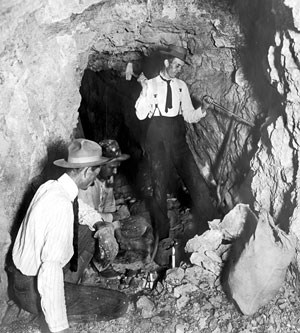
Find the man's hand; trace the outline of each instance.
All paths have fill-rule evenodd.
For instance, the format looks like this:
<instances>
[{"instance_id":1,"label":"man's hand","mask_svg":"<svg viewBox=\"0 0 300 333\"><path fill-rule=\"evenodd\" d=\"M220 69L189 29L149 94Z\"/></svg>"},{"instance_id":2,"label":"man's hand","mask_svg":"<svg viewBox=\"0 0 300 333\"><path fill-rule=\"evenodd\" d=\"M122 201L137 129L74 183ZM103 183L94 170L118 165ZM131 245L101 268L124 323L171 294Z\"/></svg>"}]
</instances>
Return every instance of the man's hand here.
<instances>
[{"instance_id":1,"label":"man's hand","mask_svg":"<svg viewBox=\"0 0 300 333\"><path fill-rule=\"evenodd\" d=\"M206 114L206 112L211 108L214 101L213 100L210 96L207 95L203 97L201 101L202 105L202 107L201 105L203 111L205 111L205 116Z\"/></svg>"},{"instance_id":2,"label":"man's hand","mask_svg":"<svg viewBox=\"0 0 300 333\"><path fill-rule=\"evenodd\" d=\"M96 222L93 226L96 231L94 235L94 238L97 238L98 236L98 234L97 233L103 229L108 228L109 228L113 225L109 222L103 221L100 221Z\"/></svg>"},{"instance_id":3,"label":"man's hand","mask_svg":"<svg viewBox=\"0 0 300 333\"><path fill-rule=\"evenodd\" d=\"M195 110L199 113L202 113L202 117L205 117L207 114L207 112L211 107L213 101L211 97L207 96L204 96L201 101L201 103L200 107Z\"/></svg>"},{"instance_id":4,"label":"man's hand","mask_svg":"<svg viewBox=\"0 0 300 333\"><path fill-rule=\"evenodd\" d=\"M200 106L200 107L196 109L197 113L199 112L200 113L201 112L202 113L202 117L205 117L207 114L207 110L202 106Z\"/></svg>"},{"instance_id":5,"label":"man's hand","mask_svg":"<svg viewBox=\"0 0 300 333\"><path fill-rule=\"evenodd\" d=\"M98 250L95 256L95 259L104 266L105 266L114 260L118 252L119 247L114 235L114 228L112 224L113 223L102 222L98 222L95 227L97 228L97 230L94 235L94 238L96 238L98 242Z\"/></svg>"},{"instance_id":6,"label":"man's hand","mask_svg":"<svg viewBox=\"0 0 300 333\"><path fill-rule=\"evenodd\" d=\"M214 102L214 100L212 99L213 98L207 95L205 95L204 97L203 95L202 102L202 103L213 104Z\"/></svg>"},{"instance_id":7,"label":"man's hand","mask_svg":"<svg viewBox=\"0 0 300 333\"><path fill-rule=\"evenodd\" d=\"M143 74L145 73L141 73L137 79L137 82L139 82L143 89L144 90L146 90L148 85L147 79L145 75Z\"/></svg>"}]
</instances>

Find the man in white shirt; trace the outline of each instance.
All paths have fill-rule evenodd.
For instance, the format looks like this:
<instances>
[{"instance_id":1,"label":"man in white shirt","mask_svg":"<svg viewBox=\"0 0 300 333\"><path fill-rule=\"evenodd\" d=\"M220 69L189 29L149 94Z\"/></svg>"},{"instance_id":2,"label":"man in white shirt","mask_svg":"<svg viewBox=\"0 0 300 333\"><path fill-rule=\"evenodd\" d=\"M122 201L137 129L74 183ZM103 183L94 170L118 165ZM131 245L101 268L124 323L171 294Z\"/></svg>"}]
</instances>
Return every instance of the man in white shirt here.
<instances>
[{"instance_id":1,"label":"man in white shirt","mask_svg":"<svg viewBox=\"0 0 300 333\"><path fill-rule=\"evenodd\" d=\"M50 180L40 186L30 204L25 217L22 222L14 244L12 256L14 265L11 269L13 279L12 283L16 301L23 309L36 314L42 311L51 332L73 332L69 327L67 315L68 305L68 295L65 296L63 268L71 259L77 245L73 243L74 219L76 215L74 209L79 189L86 189L92 184L99 173L101 166L110 160L102 155L102 149L97 143L84 139L76 139L69 145L67 159L56 160L53 164L66 169L65 173L57 180ZM74 285L71 293L76 295L78 286ZM121 297L117 302L124 301Z\"/></svg>"},{"instance_id":2,"label":"man in white shirt","mask_svg":"<svg viewBox=\"0 0 300 333\"><path fill-rule=\"evenodd\" d=\"M169 236L170 224L167 213L167 200L168 184L172 168L176 170L189 192L194 206L197 223L195 232L200 233L207 229L207 221L213 217L214 210L208 187L197 166L185 138L186 131L184 122L195 123L201 120L207 114L204 105L195 109L192 103L186 83L177 77L186 63L187 50L181 46L171 45L166 49L161 51L163 58L163 68L157 76L148 81L142 73L138 79L143 89L135 104L137 119L142 120L147 119L148 123L145 145L150 162L151 175L153 192L153 211L154 225L160 241L163 241L165 248L171 247L173 241ZM163 266L168 264L168 257L158 255L155 259L157 263Z\"/></svg>"}]
</instances>

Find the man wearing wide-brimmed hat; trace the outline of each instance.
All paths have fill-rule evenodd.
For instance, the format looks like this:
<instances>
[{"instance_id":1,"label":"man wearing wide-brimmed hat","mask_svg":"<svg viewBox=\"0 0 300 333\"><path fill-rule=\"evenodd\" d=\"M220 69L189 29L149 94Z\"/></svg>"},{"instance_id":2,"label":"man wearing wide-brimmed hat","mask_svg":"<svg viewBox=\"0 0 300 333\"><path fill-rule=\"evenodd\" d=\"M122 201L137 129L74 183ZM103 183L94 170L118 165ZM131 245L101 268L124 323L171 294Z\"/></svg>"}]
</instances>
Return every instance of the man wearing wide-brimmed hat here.
<instances>
[{"instance_id":1,"label":"man wearing wide-brimmed hat","mask_svg":"<svg viewBox=\"0 0 300 333\"><path fill-rule=\"evenodd\" d=\"M145 142L145 146L150 162L153 192L153 214L156 231L160 241L164 241L167 247L173 242L169 237L169 221L167 213L167 187L172 168L175 168L188 190L194 205L198 225L197 232L203 232L207 227L207 221L211 219L214 211L207 186L199 171L185 138L186 131L184 122L195 123L201 120L206 114L206 106L202 105L195 110L191 100L188 88L185 82L177 78L187 61L187 49L181 46L171 45L161 50L163 61L163 68L157 76L149 80L142 74L138 79L142 87L140 95L136 102L136 114L139 120L148 120L148 124ZM167 264L168 258L161 259L165 256L157 256L156 260L159 265Z\"/></svg>"},{"instance_id":2,"label":"man wearing wide-brimmed hat","mask_svg":"<svg viewBox=\"0 0 300 333\"><path fill-rule=\"evenodd\" d=\"M76 301L80 302L79 286L75 285L71 289L71 295L66 291L65 298L63 268L71 261L74 270L77 269L77 258L72 256L76 250L76 245L73 241L73 233L76 223L76 202L79 189L86 189L92 184L99 173L101 167L111 159L102 156L102 148L95 142L84 139L76 139L69 145L67 158L54 161L54 165L65 168L65 173L57 180L50 180L40 186L32 200L17 235L12 254L13 265L10 269L12 280L15 301L22 308L29 312L38 314L42 312L51 332L73 332L69 327L67 315L71 314L70 300L75 294ZM90 315L94 314L93 302L89 302L83 310ZM125 301L122 297L118 300L118 295L111 295L119 302ZM108 306L101 311L109 311Z\"/></svg>"}]
</instances>

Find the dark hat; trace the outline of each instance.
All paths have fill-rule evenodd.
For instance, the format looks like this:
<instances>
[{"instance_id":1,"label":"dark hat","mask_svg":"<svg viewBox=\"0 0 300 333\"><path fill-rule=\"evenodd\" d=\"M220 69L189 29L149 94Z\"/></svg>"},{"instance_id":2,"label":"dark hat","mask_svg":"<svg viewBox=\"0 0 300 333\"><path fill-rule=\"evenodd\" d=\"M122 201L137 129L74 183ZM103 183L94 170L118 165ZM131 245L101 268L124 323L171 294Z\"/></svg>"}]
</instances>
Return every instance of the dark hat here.
<instances>
[{"instance_id":1,"label":"dark hat","mask_svg":"<svg viewBox=\"0 0 300 333\"><path fill-rule=\"evenodd\" d=\"M160 52L162 54L177 58L183 61L187 64L189 64L186 60L187 53L187 49L183 47L174 45L170 45L165 49L161 49Z\"/></svg>"},{"instance_id":2,"label":"dark hat","mask_svg":"<svg viewBox=\"0 0 300 333\"><path fill-rule=\"evenodd\" d=\"M68 154L67 159L60 159L53 162L57 166L65 168L78 168L94 166L99 166L105 164L111 159L102 155L102 149L100 145L93 141L82 139L76 139L69 145L68 150Z\"/></svg>"},{"instance_id":3,"label":"dark hat","mask_svg":"<svg viewBox=\"0 0 300 333\"><path fill-rule=\"evenodd\" d=\"M101 141L100 140L99 144L102 148L103 156L104 156L111 159L110 164L111 162L120 161L124 161L126 160L131 156L127 154L122 154L118 143L116 140L108 139L106 139Z\"/></svg>"}]
</instances>

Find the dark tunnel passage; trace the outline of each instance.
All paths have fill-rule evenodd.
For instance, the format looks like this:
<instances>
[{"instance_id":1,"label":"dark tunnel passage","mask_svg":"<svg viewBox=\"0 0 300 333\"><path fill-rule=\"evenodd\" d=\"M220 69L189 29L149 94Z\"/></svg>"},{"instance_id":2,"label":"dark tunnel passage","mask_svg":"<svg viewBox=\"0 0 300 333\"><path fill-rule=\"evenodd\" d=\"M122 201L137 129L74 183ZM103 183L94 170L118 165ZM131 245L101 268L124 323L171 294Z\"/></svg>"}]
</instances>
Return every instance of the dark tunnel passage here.
<instances>
[{"instance_id":1,"label":"dark tunnel passage","mask_svg":"<svg viewBox=\"0 0 300 333\"><path fill-rule=\"evenodd\" d=\"M143 72L149 80L159 72L153 72L152 68L158 68L157 65L161 60L158 52L154 50L150 56L142 57L133 63L133 74L128 81L123 72L117 69L106 69L97 71L87 68L84 73L81 84L80 91L82 98L79 112L82 129L85 137L98 142L104 139L114 139L118 141L122 152L129 154L131 158L122 164L119 171L126 179L133 189L135 196L147 200L152 196L151 179L148 156L145 151L145 136L149 120L139 121L135 113L135 103L141 91L141 87L137 80L137 75ZM232 143L228 141L228 135L233 136L233 132L239 132L242 126L231 121L231 127L228 121L229 117L225 123L223 118L214 114L214 121L223 129L218 133L225 136L216 149L213 166L213 170L222 187L226 183L224 176L231 161L226 160L230 154L229 150L233 148ZM169 189L170 195L178 198L183 206L191 207L191 200L187 190L174 169L170 176ZM223 215L229 210L225 201L218 202L218 193L215 184L208 181L207 184L216 209ZM207 122L200 126L192 125L192 134L200 135L201 145L208 132L213 136L217 129L209 127L214 125ZM236 179L241 178L240 168L244 170L249 166L245 166L247 160L244 155L239 164L243 166L236 169ZM199 101L192 98L195 107L199 107ZM187 124L187 131L191 134L191 126ZM222 169L223 174L216 172L217 168ZM220 155L223 159L220 163ZM203 147L205 150L205 141Z\"/></svg>"},{"instance_id":2,"label":"dark tunnel passage","mask_svg":"<svg viewBox=\"0 0 300 333\"><path fill-rule=\"evenodd\" d=\"M84 137L98 142L104 139L114 139L118 141L122 152L129 154L131 158L120 165L120 173L124 175L137 196L143 198L151 196L151 181L149 171L149 163L144 146L145 135L149 120L139 121L135 113L135 103L142 88L134 75L130 80L126 80L120 71L112 69L101 70L97 72L87 68L84 73L81 84L80 91L82 98L79 113ZM228 123L214 114L214 121L220 124L222 128L219 134L224 135L219 147L214 148L216 151L213 166L213 171L220 181L225 190L226 179L224 175L228 172L228 163L234 163L229 159L231 144L228 140L228 136L233 134L229 131L238 133L241 129L241 125L235 123L230 127ZM184 205L190 206L191 202L188 192L175 171L170 175L169 192L179 198ZM205 142L202 143L204 137L209 133L216 132L214 125L207 122L200 126L194 125L187 125L187 131L191 134L191 130L201 139L202 150L205 149ZM234 170L237 181L243 181L248 165L249 157L246 150L241 152L240 162L234 162L241 165ZM218 203L217 194L215 184L208 181L207 184L210 188L212 198L214 198L216 208L225 214L229 209L226 205ZM152 65L150 61L158 61L154 56L149 62L143 63L143 71L148 78L155 76L151 71ZM199 101L193 101L194 106L199 106ZM136 65L139 73L141 65ZM204 160L208 153L204 152ZM217 172L217 167L222 170Z\"/></svg>"},{"instance_id":3,"label":"dark tunnel passage","mask_svg":"<svg viewBox=\"0 0 300 333\"><path fill-rule=\"evenodd\" d=\"M141 165L145 165L143 155L142 137L143 135L143 125L138 120L135 115L135 102L140 92L140 86L135 80L127 81L119 75L118 71L110 70L95 72L89 69L86 69L83 76L80 91L82 98L79 113L83 131L85 137L98 142L105 139L115 139L119 144L122 152L129 154L132 157L127 161L122 163L120 171L125 174L129 182L135 188L137 195L141 195L144 186L136 181L140 176Z\"/></svg>"},{"instance_id":4,"label":"dark tunnel passage","mask_svg":"<svg viewBox=\"0 0 300 333\"><path fill-rule=\"evenodd\" d=\"M149 162L145 150L145 135L149 121L148 119L141 121L136 117L135 110L135 103L141 91L141 86L137 81L137 77L142 71L146 76L149 79L158 74L158 71L153 71L153 68L158 68L161 61L159 52L155 49L150 56L141 58L133 63L133 74L128 81L124 74L117 70L111 69L101 70L96 72L88 68L85 71L82 80L80 90L82 99L79 111L82 129L85 137L98 142L104 139L114 139L118 141L122 152L129 154L132 157L120 166L120 171L126 178L130 185L133 189L137 197L148 198L151 194L151 183L149 171ZM190 204L190 199L183 184L174 170L170 176L169 187L169 192L177 196L185 204Z\"/></svg>"},{"instance_id":5,"label":"dark tunnel passage","mask_svg":"<svg viewBox=\"0 0 300 333\"><path fill-rule=\"evenodd\" d=\"M130 155L130 159L122 163L119 169L118 176L124 177L133 191L133 196L144 203L152 217L153 203L152 197L153 193L149 163L149 158L146 153L144 140L149 120L139 121L135 113L135 103L141 91L141 87L137 80L136 74L143 72L148 79L154 77L157 73L151 71L154 62L160 61L158 53L154 52L151 57L141 60L141 63L133 63L134 75L128 81L120 71L109 69L96 72L90 69L86 69L83 76L80 91L82 99L79 111L82 129L85 137L98 142L104 139L113 139L117 140L122 151ZM188 257L184 250L185 242L196 234L200 234L204 231L203 226L194 216L194 209L190 195L185 185L179 177L173 165L168 181L168 195L170 199L168 207L172 206L172 197L180 204L176 209L178 215L176 219L180 220L180 216L187 208L193 215L193 220L179 237L177 252L178 263L182 260L186 261ZM205 197L203 201L214 201L212 212L216 217L216 211L220 216L224 214L217 205L216 194L216 188L207 183L211 197Z\"/></svg>"},{"instance_id":6,"label":"dark tunnel passage","mask_svg":"<svg viewBox=\"0 0 300 333\"><path fill-rule=\"evenodd\" d=\"M143 199L151 197L151 183L149 171L148 159L145 153L144 144L145 133L147 125L147 120L143 121L139 121L135 114L135 103L140 93L141 89L135 78L126 81L117 71L109 70L95 72L87 68L84 73L80 90L82 99L79 111L82 129L85 137L98 142L105 139L114 139L118 141L121 151L130 155L130 159L122 163L119 171L126 179L133 189L135 196ZM170 176L169 191L180 199L183 204L190 205L190 199L185 188L176 174L175 170Z\"/></svg>"}]
</instances>

